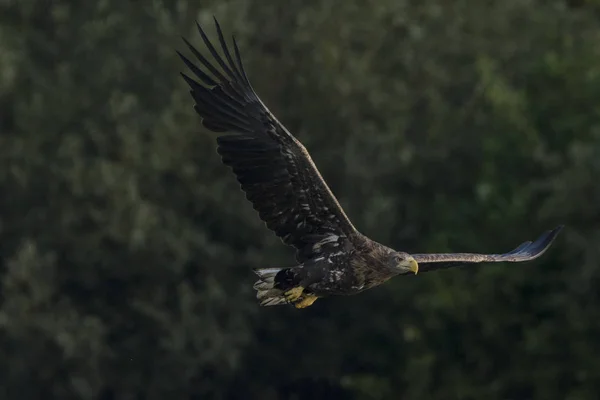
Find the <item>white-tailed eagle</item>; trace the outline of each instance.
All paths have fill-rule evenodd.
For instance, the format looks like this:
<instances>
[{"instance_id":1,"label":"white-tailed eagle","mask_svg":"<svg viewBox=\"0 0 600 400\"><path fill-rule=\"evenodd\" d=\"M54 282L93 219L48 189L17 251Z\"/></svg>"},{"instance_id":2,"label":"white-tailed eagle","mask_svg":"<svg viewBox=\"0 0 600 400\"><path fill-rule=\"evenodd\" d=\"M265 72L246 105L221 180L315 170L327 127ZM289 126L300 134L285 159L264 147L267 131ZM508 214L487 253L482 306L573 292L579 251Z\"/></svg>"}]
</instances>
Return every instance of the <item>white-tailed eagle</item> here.
<instances>
[{"instance_id":1,"label":"white-tailed eagle","mask_svg":"<svg viewBox=\"0 0 600 400\"><path fill-rule=\"evenodd\" d=\"M234 37L232 53L215 18L218 39L224 59L218 52L199 25L198 30L206 47L216 62L212 63L184 39L186 44L200 64L195 64L179 53L194 77L182 74L190 88L195 104L194 108L201 117L203 125L211 131L228 134L217 137L218 151L224 164L231 167L248 199L267 226L286 244L296 248L297 265L285 268L261 268L254 270L259 277L254 286L260 305L292 304L298 308L310 306L317 298L333 295L352 295L381 284L395 276L479 263L520 262L532 260L542 255L550 246L562 227L546 232L533 242L529 241L504 254L451 253L447 254L410 254L396 251L366 237L356 230L322 177L306 149L275 117L262 102L252 87L244 69L237 44Z\"/></svg>"}]
</instances>

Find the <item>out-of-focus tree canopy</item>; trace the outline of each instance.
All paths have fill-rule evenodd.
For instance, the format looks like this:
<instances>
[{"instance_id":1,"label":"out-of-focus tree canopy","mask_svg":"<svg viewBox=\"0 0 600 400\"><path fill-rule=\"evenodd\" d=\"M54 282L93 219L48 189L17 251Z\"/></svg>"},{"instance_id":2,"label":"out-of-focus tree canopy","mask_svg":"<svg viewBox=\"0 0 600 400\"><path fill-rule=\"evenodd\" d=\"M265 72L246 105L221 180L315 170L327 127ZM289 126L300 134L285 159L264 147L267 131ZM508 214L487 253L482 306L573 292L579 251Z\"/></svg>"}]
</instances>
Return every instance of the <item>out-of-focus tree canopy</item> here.
<instances>
[{"instance_id":1,"label":"out-of-focus tree canopy","mask_svg":"<svg viewBox=\"0 0 600 400\"><path fill-rule=\"evenodd\" d=\"M4 399L412 399L595 399L600 389L600 28L598 8L593 1L366 0L216 1L126 1L10 0L0 2L0 396ZM358 296L321 300L302 312L290 307L260 308L254 300L252 267L292 265L294 254L264 227L215 152L214 136L202 129L179 71L184 69L174 50L183 48L181 34L197 44L196 19L212 33L213 14L227 33L236 35L253 86L277 117L303 142L358 229L379 242L410 252L503 252L562 222L568 226L551 250L537 262L451 270L395 280Z\"/></svg>"}]
</instances>

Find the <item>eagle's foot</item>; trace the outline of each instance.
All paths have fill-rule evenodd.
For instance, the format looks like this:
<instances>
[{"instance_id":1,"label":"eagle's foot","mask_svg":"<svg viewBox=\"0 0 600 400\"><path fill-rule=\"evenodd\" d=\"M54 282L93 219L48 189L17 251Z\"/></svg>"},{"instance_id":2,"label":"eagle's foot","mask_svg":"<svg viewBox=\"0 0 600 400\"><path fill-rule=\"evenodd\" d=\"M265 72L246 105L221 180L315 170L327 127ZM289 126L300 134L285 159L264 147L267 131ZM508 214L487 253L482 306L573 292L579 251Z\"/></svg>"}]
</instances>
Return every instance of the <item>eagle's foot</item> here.
<instances>
[{"instance_id":1,"label":"eagle's foot","mask_svg":"<svg viewBox=\"0 0 600 400\"><path fill-rule=\"evenodd\" d=\"M312 295L304 295L303 299L295 303L294 306L299 309L308 307L312 305L317 299L319 297Z\"/></svg>"},{"instance_id":2,"label":"eagle's foot","mask_svg":"<svg viewBox=\"0 0 600 400\"><path fill-rule=\"evenodd\" d=\"M299 286L291 289L283 293L285 297L288 302L293 303L297 301L302 295L305 287Z\"/></svg>"}]
</instances>

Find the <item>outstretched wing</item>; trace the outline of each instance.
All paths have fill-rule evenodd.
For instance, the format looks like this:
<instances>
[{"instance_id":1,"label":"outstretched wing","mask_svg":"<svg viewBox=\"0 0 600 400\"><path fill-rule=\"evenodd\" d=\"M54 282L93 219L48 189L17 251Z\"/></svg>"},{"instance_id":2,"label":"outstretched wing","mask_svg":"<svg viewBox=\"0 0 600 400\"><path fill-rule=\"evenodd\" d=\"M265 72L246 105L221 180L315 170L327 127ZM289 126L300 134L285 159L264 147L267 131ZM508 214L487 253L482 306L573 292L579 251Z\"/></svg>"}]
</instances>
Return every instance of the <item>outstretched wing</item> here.
<instances>
[{"instance_id":1,"label":"outstretched wing","mask_svg":"<svg viewBox=\"0 0 600 400\"><path fill-rule=\"evenodd\" d=\"M223 163L231 167L248 199L266 224L285 243L298 249L297 258L301 261L327 248L343 246L348 244L347 238L355 233L355 229L323 179L304 146L279 122L258 97L247 78L236 42L233 37L234 60L228 48L219 25L215 18L217 35L225 60L220 56L198 24L198 30L208 50L220 68L212 64L185 39L186 45L199 62L198 66L178 52L196 79L181 74L191 89L196 111L202 118L204 127L215 132L230 132L234 134L217 137L218 151L222 158Z\"/></svg>"},{"instance_id":2,"label":"outstretched wing","mask_svg":"<svg viewBox=\"0 0 600 400\"><path fill-rule=\"evenodd\" d=\"M538 258L548 249L563 227L562 225L554 229L543 233L535 242L529 241L523 243L512 251L502 254L484 254L462 253L436 254L411 254L419 265L419 272L426 272L471 264L482 263L511 262L520 262L529 261Z\"/></svg>"}]
</instances>

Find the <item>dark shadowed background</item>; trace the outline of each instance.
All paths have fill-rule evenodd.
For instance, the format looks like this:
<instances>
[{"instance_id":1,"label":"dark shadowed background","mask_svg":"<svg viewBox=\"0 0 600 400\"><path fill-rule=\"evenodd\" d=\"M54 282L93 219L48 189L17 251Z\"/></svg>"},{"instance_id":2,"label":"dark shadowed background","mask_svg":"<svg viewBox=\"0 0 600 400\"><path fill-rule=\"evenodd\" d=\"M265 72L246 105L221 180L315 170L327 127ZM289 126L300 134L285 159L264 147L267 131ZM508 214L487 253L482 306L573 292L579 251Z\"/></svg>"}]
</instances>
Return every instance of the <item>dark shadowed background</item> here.
<instances>
[{"instance_id":1,"label":"dark shadowed background","mask_svg":"<svg viewBox=\"0 0 600 400\"><path fill-rule=\"evenodd\" d=\"M192 400L207 399L596 399L600 384L600 10L595 1L479 0L327 0L133 1L1 0L0 9L0 399ZM201 44L193 22L200 21L214 38L213 13L227 34L236 34L252 84L272 111L306 146L357 228L377 241L408 252L503 252L563 222L568 226L550 251L536 262L457 269L397 279L359 296L321 300L302 312L290 307L260 308L254 300L252 267L292 265L294 254L264 227L215 152L214 136L202 129L186 86L178 74L185 68L174 52L185 48L179 36Z\"/></svg>"}]
</instances>

